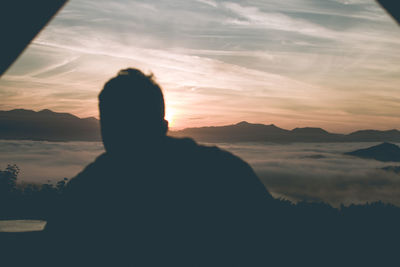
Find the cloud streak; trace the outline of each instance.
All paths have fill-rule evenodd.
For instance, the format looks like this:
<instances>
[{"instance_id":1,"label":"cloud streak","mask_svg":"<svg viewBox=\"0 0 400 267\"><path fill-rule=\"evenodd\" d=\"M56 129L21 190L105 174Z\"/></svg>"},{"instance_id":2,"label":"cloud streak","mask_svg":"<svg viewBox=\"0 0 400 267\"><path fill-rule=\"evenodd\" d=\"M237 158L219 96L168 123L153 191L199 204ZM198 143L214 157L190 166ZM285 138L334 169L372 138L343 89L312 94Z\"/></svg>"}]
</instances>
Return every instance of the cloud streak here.
<instances>
[{"instance_id":1,"label":"cloud streak","mask_svg":"<svg viewBox=\"0 0 400 267\"><path fill-rule=\"evenodd\" d=\"M397 27L385 13L372 1L293 1L243 1L239 2L203 0L195 1L157 1L150 3L135 1L91 1L71 2L58 15L0 81L0 109L9 109L22 107L36 109L51 108L57 111L71 112L83 117L97 116L96 96L104 82L122 68L133 66L155 74L165 91L168 106L176 115L175 128L233 123L243 119L255 122L275 123L287 128L299 126L319 126L335 132L348 132L361 128L368 128L370 120L378 120L376 127L380 129L396 128L399 122L397 105L389 101L396 96L400 79L398 63L400 59L400 38ZM193 121L192 117L204 118Z\"/></svg>"}]
</instances>

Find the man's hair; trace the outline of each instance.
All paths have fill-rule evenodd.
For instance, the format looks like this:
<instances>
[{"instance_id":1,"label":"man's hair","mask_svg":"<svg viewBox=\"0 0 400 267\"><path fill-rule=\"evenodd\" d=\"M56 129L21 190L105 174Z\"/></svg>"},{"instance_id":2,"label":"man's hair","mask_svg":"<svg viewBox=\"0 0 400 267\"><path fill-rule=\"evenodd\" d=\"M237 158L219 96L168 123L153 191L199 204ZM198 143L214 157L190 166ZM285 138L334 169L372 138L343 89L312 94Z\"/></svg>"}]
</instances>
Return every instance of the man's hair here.
<instances>
[{"instance_id":1,"label":"man's hair","mask_svg":"<svg viewBox=\"0 0 400 267\"><path fill-rule=\"evenodd\" d=\"M168 123L164 120L165 112L165 107L163 94L161 88L154 80L152 74L146 76L142 71L135 69L130 68L119 71L117 76L108 81L99 95L99 105L101 132L104 145L107 151L120 151L129 144L133 144L137 147L144 144L143 140L150 140L154 143L161 138L165 136L168 129Z\"/></svg>"},{"instance_id":2,"label":"man's hair","mask_svg":"<svg viewBox=\"0 0 400 267\"><path fill-rule=\"evenodd\" d=\"M128 109L131 107L136 107L131 110L140 110L143 112L149 112L155 115L158 115L160 119L163 119L165 115L165 105L162 91L159 85L155 82L153 74L146 75L138 69L128 68L119 71L117 76L111 79L105 84L103 89L99 95L99 100L100 118L107 113L113 113L122 109Z\"/></svg>"}]
</instances>

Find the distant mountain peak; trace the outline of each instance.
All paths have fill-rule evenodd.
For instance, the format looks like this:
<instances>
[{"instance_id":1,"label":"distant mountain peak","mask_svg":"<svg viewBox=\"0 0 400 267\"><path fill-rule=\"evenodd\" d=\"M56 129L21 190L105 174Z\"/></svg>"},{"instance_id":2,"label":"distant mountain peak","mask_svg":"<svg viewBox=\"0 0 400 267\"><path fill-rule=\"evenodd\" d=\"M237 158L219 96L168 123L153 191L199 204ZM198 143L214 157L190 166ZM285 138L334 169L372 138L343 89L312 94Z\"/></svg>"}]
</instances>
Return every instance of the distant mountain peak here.
<instances>
[{"instance_id":1,"label":"distant mountain peak","mask_svg":"<svg viewBox=\"0 0 400 267\"><path fill-rule=\"evenodd\" d=\"M49 113L51 114L56 113L54 112L49 109L44 109L42 110L41 110L37 113Z\"/></svg>"},{"instance_id":2,"label":"distant mountain peak","mask_svg":"<svg viewBox=\"0 0 400 267\"><path fill-rule=\"evenodd\" d=\"M315 127L297 127L292 130L292 132L294 132L301 133L299 132L306 133L328 133L327 131L321 128Z\"/></svg>"},{"instance_id":3,"label":"distant mountain peak","mask_svg":"<svg viewBox=\"0 0 400 267\"><path fill-rule=\"evenodd\" d=\"M398 148L400 147L396 145L389 142L384 142L376 146L377 147L381 146L384 147L394 147Z\"/></svg>"},{"instance_id":4,"label":"distant mountain peak","mask_svg":"<svg viewBox=\"0 0 400 267\"><path fill-rule=\"evenodd\" d=\"M240 126L243 125L247 125L251 124L246 121L242 121L236 124L236 125Z\"/></svg>"},{"instance_id":5,"label":"distant mountain peak","mask_svg":"<svg viewBox=\"0 0 400 267\"><path fill-rule=\"evenodd\" d=\"M250 123L246 121L243 121L239 122L233 125L240 126L265 126L278 128L280 127L278 127L274 124L268 124L254 123Z\"/></svg>"},{"instance_id":6,"label":"distant mountain peak","mask_svg":"<svg viewBox=\"0 0 400 267\"><path fill-rule=\"evenodd\" d=\"M349 135L366 134L373 134L390 133L396 133L400 132L396 129L384 130L379 130L368 129L364 130L360 130L350 133Z\"/></svg>"},{"instance_id":7,"label":"distant mountain peak","mask_svg":"<svg viewBox=\"0 0 400 267\"><path fill-rule=\"evenodd\" d=\"M345 154L362 158L373 159L384 162L400 162L400 147L394 144L387 142L383 142L383 143L367 148L345 153Z\"/></svg>"},{"instance_id":8,"label":"distant mountain peak","mask_svg":"<svg viewBox=\"0 0 400 267\"><path fill-rule=\"evenodd\" d=\"M12 109L14 110L4 111L1 112L8 112L12 114L21 114L30 113L34 113L34 111L33 110L21 109Z\"/></svg>"},{"instance_id":9,"label":"distant mountain peak","mask_svg":"<svg viewBox=\"0 0 400 267\"><path fill-rule=\"evenodd\" d=\"M255 131L268 129L272 130L280 130L287 131L285 130L280 128L273 124L268 124L270 125L258 123L250 123L246 121L242 121L233 125L227 125L227 127L232 126L247 128L252 129ZM224 127L223 125L222 127Z\"/></svg>"},{"instance_id":10,"label":"distant mountain peak","mask_svg":"<svg viewBox=\"0 0 400 267\"><path fill-rule=\"evenodd\" d=\"M96 118L92 116L91 117L81 118L84 120L93 121L97 122L100 121Z\"/></svg>"},{"instance_id":11,"label":"distant mountain peak","mask_svg":"<svg viewBox=\"0 0 400 267\"><path fill-rule=\"evenodd\" d=\"M0 139L27 140L67 141L97 141L101 140L99 122L96 118L82 119L69 113L64 113L54 112L48 109L37 111L21 109L14 109L16 110L4 111L0 111Z\"/></svg>"}]
</instances>

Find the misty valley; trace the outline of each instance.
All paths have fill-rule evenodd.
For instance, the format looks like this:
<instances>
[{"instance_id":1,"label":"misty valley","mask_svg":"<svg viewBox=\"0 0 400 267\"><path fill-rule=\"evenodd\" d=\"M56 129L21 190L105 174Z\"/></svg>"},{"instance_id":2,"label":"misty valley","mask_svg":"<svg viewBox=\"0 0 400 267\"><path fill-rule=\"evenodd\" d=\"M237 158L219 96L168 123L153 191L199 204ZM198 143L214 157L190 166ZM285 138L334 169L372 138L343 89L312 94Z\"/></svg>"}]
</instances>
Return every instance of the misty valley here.
<instances>
[{"instance_id":1,"label":"misty valley","mask_svg":"<svg viewBox=\"0 0 400 267\"><path fill-rule=\"evenodd\" d=\"M395 162L387 162L347 155L345 153L373 146L380 143L339 143L292 143L286 144L264 143L206 143L210 146L216 145L237 155L245 160L250 164L269 191L276 197L296 202L301 201L325 202L337 207L341 205L358 204L379 201L400 205L400 175L395 167L400 165ZM57 142L18 140L0 140L0 169L4 169L9 164L16 164L20 169L17 183L54 184L65 178L72 178L104 151L103 145L99 142Z\"/></svg>"}]
</instances>

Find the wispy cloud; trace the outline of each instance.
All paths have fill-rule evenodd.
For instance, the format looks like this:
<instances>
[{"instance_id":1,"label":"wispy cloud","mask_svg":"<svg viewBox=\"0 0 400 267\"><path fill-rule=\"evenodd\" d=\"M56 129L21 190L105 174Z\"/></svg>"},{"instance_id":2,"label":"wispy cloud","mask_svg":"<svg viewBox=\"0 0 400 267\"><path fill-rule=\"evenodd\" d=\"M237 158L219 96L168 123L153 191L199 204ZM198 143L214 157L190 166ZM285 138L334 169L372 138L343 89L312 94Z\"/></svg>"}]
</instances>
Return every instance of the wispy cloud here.
<instances>
[{"instance_id":1,"label":"wispy cloud","mask_svg":"<svg viewBox=\"0 0 400 267\"><path fill-rule=\"evenodd\" d=\"M216 1L210 0L196 0L196 1L210 6L215 8L216 6L217 8L218 3Z\"/></svg>"},{"instance_id":2,"label":"wispy cloud","mask_svg":"<svg viewBox=\"0 0 400 267\"><path fill-rule=\"evenodd\" d=\"M305 20L301 19L294 19L282 13L262 12L256 7L250 7L242 6L236 3L225 3L224 6L239 16L240 18L230 19L226 22L236 25L241 26L260 27L270 29L270 30L287 31L309 35L319 38L334 38L335 36L332 32L318 25L310 23Z\"/></svg>"},{"instance_id":3,"label":"wispy cloud","mask_svg":"<svg viewBox=\"0 0 400 267\"><path fill-rule=\"evenodd\" d=\"M81 116L97 115L96 96L104 82L122 68L130 66L153 72L164 88L169 108L174 111L176 127L224 124L244 119L268 123L274 122L288 128L299 126L321 126L333 131L345 131L369 127L370 120L377 120L376 127L394 129L399 122L397 118L397 105L390 101L397 93L397 86L400 82L398 62L400 58L400 34L397 27L385 13L372 1L351 1L287 0L226 2L209 0L192 1L158 1L146 3L138 1L100 1L70 2L40 35L0 81L1 109L20 107L39 109L46 108L76 113ZM193 121L193 117L204 118Z\"/></svg>"}]
</instances>

